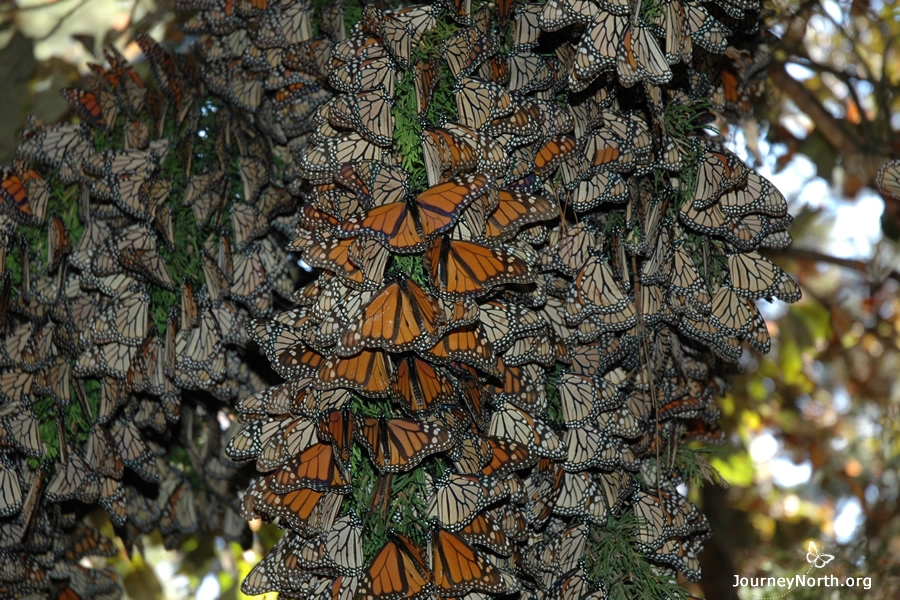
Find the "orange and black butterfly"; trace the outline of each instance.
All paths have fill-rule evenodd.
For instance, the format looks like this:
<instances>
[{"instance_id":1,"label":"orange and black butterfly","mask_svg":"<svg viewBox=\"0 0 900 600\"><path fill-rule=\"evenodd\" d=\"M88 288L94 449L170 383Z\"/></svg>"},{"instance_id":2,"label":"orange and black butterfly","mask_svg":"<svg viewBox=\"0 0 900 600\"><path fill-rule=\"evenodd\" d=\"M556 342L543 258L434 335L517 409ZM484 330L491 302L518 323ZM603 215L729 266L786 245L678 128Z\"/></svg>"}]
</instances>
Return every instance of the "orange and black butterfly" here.
<instances>
[{"instance_id":1,"label":"orange and black butterfly","mask_svg":"<svg viewBox=\"0 0 900 600\"><path fill-rule=\"evenodd\" d=\"M433 361L443 364L454 362L458 362L472 365L486 372L493 374L497 374L497 359L479 326L471 325L454 329L445 334L434 346L421 352Z\"/></svg>"},{"instance_id":2,"label":"orange and black butterfly","mask_svg":"<svg viewBox=\"0 0 900 600\"><path fill-rule=\"evenodd\" d=\"M433 93L439 80L440 74L440 64L435 60L423 60L418 61L415 66L415 82L417 109L418 114L422 116L426 113L430 105Z\"/></svg>"},{"instance_id":3,"label":"orange and black butterfly","mask_svg":"<svg viewBox=\"0 0 900 600\"><path fill-rule=\"evenodd\" d=\"M426 250L425 259L425 266L440 293L452 298L481 295L496 286L508 283L529 283L534 276L530 267L525 261L505 249L493 248L472 242L462 241L452 241L444 237L433 240Z\"/></svg>"},{"instance_id":4,"label":"orange and black butterfly","mask_svg":"<svg viewBox=\"0 0 900 600\"><path fill-rule=\"evenodd\" d=\"M317 425L318 437L323 442L330 442L334 451L334 458L344 469L348 468L350 463L355 424L355 418L348 408L333 410L321 417Z\"/></svg>"},{"instance_id":5,"label":"orange and black butterfly","mask_svg":"<svg viewBox=\"0 0 900 600\"><path fill-rule=\"evenodd\" d=\"M574 136L568 134L556 136L543 145L537 152L534 159L535 168L534 170L537 175L546 179L566 158L570 154L576 152L577 148L577 144Z\"/></svg>"},{"instance_id":6,"label":"orange and black butterfly","mask_svg":"<svg viewBox=\"0 0 900 600\"><path fill-rule=\"evenodd\" d=\"M349 355L354 354L363 348L381 348L394 352L428 348L434 345L440 337L446 325L446 318L438 301L413 281L404 277L400 277L383 288L361 307L357 322L343 332L337 350L338 354Z\"/></svg>"},{"instance_id":7,"label":"orange and black butterfly","mask_svg":"<svg viewBox=\"0 0 900 600\"><path fill-rule=\"evenodd\" d=\"M419 416L429 414L437 407L444 404L451 404L455 400L456 394L453 380L430 363L416 357L409 357L402 360L396 368L391 386L392 399L400 403L411 413Z\"/></svg>"},{"instance_id":8,"label":"orange and black butterfly","mask_svg":"<svg viewBox=\"0 0 900 600\"><path fill-rule=\"evenodd\" d=\"M453 444L451 432L443 426L415 419L394 419L357 417L356 432L357 438L367 450L380 472L404 472L416 467L425 457L450 449Z\"/></svg>"},{"instance_id":9,"label":"orange and black butterfly","mask_svg":"<svg viewBox=\"0 0 900 600\"><path fill-rule=\"evenodd\" d=\"M112 117L116 111L114 107L116 101L114 95L110 98L101 93L100 99L94 93L75 88L66 88L59 91L61 95L77 112L79 117L94 127L103 128L110 128L115 125L114 120L111 124L106 120L106 116ZM108 104L105 108L101 104L101 100Z\"/></svg>"},{"instance_id":10,"label":"orange and black butterfly","mask_svg":"<svg viewBox=\"0 0 900 600\"><path fill-rule=\"evenodd\" d=\"M477 591L502 595L514 593L520 588L515 578L501 570L483 556L479 555L470 545L459 536L442 529L438 529L433 533L431 542L432 570L435 585L440 593L446 595L464 595L472 591Z\"/></svg>"},{"instance_id":11,"label":"orange and black butterfly","mask_svg":"<svg viewBox=\"0 0 900 600\"><path fill-rule=\"evenodd\" d=\"M497 45L492 37L482 34L476 27L467 27L445 41L444 58L448 63L454 76L458 78L464 77L470 74L483 62L497 52Z\"/></svg>"},{"instance_id":12,"label":"orange and black butterfly","mask_svg":"<svg viewBox=\"0 0 900 600\"><path fill-rule=\"evenodd\" d=\"M391 540L378 552L369 568L362 577L354 597L357 600L400 600L424 597L429 590L431 577L422 554L422 550L409 539L401 534L394 532L391 536Z\"/></svg>"},{"instance_id":13,"label":"orange and black butterfly","mask_svg":"<svg viewBox=\"0 0 900 600\"><path fill-rule=\"evenodd\" d=\"M278 470L268 476L269 489L278 494L283 494L303 488L307 488L320 491L345 492L349 490L350 480L349 473L343 471L339 463L334 460L334 455L331 444L321 443L313 445L285 464Z\"/></svg>"},{"instance_id":14,"label":"orange and black butterfly","mask_svg":"<svg viewBox=\"0 0 900 600\"><path fill-rule=\"evenodd\" d=\"M558 206L548 199L539 195L507 190L499 190L499 206L491 213L486 222L485 237L493 241L506 241L522 228L537 222L546 221L556 218L560 214Z\"/></svg>"},{"instance_id":15,"label":"orange and black butterfly","mask_svg":"<svg viewBox=\"0 0 900 600\"><path fill-rule=\"evenodd\" d=\"M389 395L390 389L391 365L386 352L379 350L364 350L348 358L336 357L325 358L318 370L318 376L315 383L316 388L322 390L329 390L342 388L356 391L365 396L372 397L383 397Z\"/></svg>"},{"instance_id":16,"label":"orange and black butterfly","mask_svg":"<svg viewBox=\"0 0 900 600\"><path fill-rule=\"evenodd\" d=\"M6 167L0 168L0 201L4 208L10 207L14 210L25 215L31 215L31 208L25 185L20 177L12 168Z\"/></svg>"}]
</instances>

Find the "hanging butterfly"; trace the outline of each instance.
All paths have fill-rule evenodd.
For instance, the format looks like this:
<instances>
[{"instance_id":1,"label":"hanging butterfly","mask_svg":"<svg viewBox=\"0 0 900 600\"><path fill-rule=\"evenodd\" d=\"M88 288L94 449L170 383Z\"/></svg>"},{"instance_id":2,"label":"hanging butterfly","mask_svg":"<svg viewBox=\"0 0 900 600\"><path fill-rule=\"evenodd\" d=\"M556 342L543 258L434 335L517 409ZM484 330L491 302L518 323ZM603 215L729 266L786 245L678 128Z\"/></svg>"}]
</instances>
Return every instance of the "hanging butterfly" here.
<instances>
[{"instance_id":1,"label":"hanging butterfly","mask_svg":"<svg viewBox=\"0 0 900 600\"><path fill-rule=\"evenodd\" d=\"M395 353L415 349L425 349L434 345L441 336L446 325L444 313L438 302L413 281L401 276L383 288L361 307L356 323L342 333L337 350L338 354L351 355L363 348L382 348Z\"/></svg>"},{"instance_id":2,"label":"hanging butterfly","mask_svg":"<svg viewBox=\"0 0 900 600\"><path fill-rule=\"evenodd\" d=\"M454 443L450 431L440 425L414 419L380 419L365 417L357 417L356 432L358 441L363 444L379 471L384 473L405 472L415 467L427 456L448 450Z\"/></svg>"},{"instance_id":3,"label":"hanging butterfly","mask_svg":"<svg viewBox=\"0 0 900 600\"><path fill-rule=\"evenodd\" d=\"M477 29L473 27L467 27L447 39L445 43L443 55L449 66L454 77L461 79L471 74L483 62L497 52L496 44L493 38L483 34Z\"/></svg>"}]
</instances>

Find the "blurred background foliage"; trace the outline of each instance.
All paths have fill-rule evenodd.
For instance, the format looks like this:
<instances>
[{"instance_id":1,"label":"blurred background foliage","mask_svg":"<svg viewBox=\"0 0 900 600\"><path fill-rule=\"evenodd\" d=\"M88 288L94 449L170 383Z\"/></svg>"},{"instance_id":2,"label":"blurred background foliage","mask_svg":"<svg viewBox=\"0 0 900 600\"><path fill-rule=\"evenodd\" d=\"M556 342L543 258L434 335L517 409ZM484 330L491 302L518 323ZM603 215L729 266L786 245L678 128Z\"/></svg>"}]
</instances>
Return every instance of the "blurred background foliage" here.
<instances>
[{"instance_id":1,"label":"blurred background foliage","mask_svg":"<svg viewBox=\"0 0 900 600\"><path fill-rule=\"evenodd\" d=\"M694 596L720 600L780 595L784 590L735 589L733 577L789 576L806 572L809 541L836 558L828 566L828 575L872 577L871 590L816 588L792 591L791 598L900 598L900 277L900 203L880 197L871 187L876 171L887 159L900 157L900 9L891 0L776 0L764 2L766 25L775 35L769 46L773 56L767 91L755 108L756 117L724 132L736 150L783 191L792 203L794 246L769 255L800 282L805 298L789 308L780 302L763 308L774 346L765 358L744 352L745 375L734 379L731 395L720 401L728 444L713 451L711 462L729 486L706 485L701 505L715 532L703 557L704 584L687 586ZM57 90L75 84L95 52L112 43L142 70L135 35L144 32L183 51L192 40L182 35L170 0L20 0L0 4L0 164L9 164L27 114L52 122L66 117L67 107ZM218 539L190 538L177 553L165 551L160 540L145 540L146 555L133 561L114 559L130 598L242 598L238 583L279 535L273 525L256 529L253 548L247 551ZM95 523L111 535L111 525Z\"/></svg>"}]
</instances>

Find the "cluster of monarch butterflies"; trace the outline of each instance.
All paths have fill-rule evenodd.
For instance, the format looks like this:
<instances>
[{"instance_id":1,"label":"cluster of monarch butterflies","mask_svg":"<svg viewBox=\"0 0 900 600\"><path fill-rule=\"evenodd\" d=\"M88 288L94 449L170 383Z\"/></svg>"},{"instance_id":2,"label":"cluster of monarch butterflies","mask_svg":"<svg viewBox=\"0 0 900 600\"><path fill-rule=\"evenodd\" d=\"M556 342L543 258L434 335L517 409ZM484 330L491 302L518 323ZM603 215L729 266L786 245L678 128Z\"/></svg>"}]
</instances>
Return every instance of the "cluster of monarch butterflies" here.
<instances>
[{"instance_id":1,"label":"cluster of monarch butterflies","mask_svg":"<svg viewBox=\"0 0 900 600\"><path fill-rule=\"evenodd\" d=\"M698 555L710 526L682 493L679 455L687 442L720 443L716 397L725 392L745 342L764 353L770 342L755 299L798 300L797 284L757 250L790 244L786 201L775 188L703 128L716 115L747 115L767 59L755 0L628 2L623 0L478 3L451 1L401 8L267 0L178 0L176 8L192 12L185 30L198 36L193 55L172 55L147 38L139 39L158 86L154 90L113 50L85 90L63 90L81 123L32 126L0 187L0 334L0 558L0 593L18 596L117 597L112 573L77 564L83 556L113 554L110 541L78 519L91 505L101 504L130 553L142 534L159 528L168 546L202 526L241 538L241 518L275 521L286 533L242 583L247 594L277 591L288 597L344 599L463 597L605 598L611 581L628 581L633 572L591 574L598 534L611 520L632 518L628 541L660 583L700 578ZM279 231L293 236L289 255L314 270L313 280L295 292ZM254 371L251 351L263 353L284 382L273 386ZM256 473L240 497L234 461ZM31 248L22 232L47 229L46 244ZM230 413L236 423L223 435L218 424ZM282 297L295 307L277 312Z\"/></svg>"},{"instance_id":2,"label":"cluster of monarch butterflies","mask_svg":"<svg viewBox=\"0 0 900 600\"><path fill-rule=\"evenodd\" d=\"M239 469L224 453L226 439L216 413L269 385L258 372L259 357L248 349L247 321L270 314L279 297L289 298L294 285L284 246L290 238L296 199L275 183L272 161L263 137L241 112L205 96L193 62L141 37L139 41L155 78L146 81L117 51L107 51L106 66L95 65L84 89L62 90L78 121L52 125L34 122L24 134L13 165L3 169L0 193L0 489L0 597L118 598L122 592L113 572L85 567L84 557L118 555L115 545L81 518L101 506L129 553L142 547L142 536L159 530L167 547L178 547L183 536L206 529L249 544L250 529L241 517L233 480Z\"/></svg>"},{"instance_id":3,"label":"cluster of monarch butterflies","mask_svg":"<svg viewBox=\"0 0 900 600\"><path fill-rule=\"evenodd\" d=\"M242 516L276 522L286 533L242 583L247 594L277 591L288 597L349 599L508 596L547 598L605 598L608 582L589 577L590 543L609 520L634 516L631 543L660 580L700 579L698 554L709 529L705 516L677 490L682 481L675 455L687 441L722 442L715 397L724 393L744 343L765 352L770 342L755 299L798 300L797 284L757 250L789 245L787 203L775 188L703 128L715 115L746 116L766 61L755 0L641 2L554 0L542 4L446 2L404 7L364 6L348 31L343 15L360 9L337 1L317 9L304 2L183 2L180 9L199 11L187 22L205 64L200 74L210 89L253 116L284 166L285 187L301 201L291 255L315 270L314 279L294 294L295 309L249 323L249 332L285 382L240 400L235 410L241 427L225 448L231 459L252 462L258 472L243 496Z\"/></svg>"}]
</instances>

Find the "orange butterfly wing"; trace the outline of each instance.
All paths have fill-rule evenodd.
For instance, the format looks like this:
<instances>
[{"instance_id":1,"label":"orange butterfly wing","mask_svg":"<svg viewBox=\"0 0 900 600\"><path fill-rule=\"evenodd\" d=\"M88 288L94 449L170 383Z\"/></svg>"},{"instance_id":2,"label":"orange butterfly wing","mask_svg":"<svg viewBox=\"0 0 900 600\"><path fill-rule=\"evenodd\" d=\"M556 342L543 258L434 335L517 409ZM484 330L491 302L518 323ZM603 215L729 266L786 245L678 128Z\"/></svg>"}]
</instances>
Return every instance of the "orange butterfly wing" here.
<instances>
[{"instance_id":1,"label":"orange butterfly wing","mask_svg":"<svg viewBox=\"0 0 900 600\"><path fill-rule=\"evenodd\" d=\"M392 397L395 401L401 402L409 411L415 414L428 412L434 407L441 404L452 403L455 397L455 392L452 381L428 362L415 357L411 357L403 360L397 368L391 387Z\"/></svg>"},{"instance_id":2,"label":"orange butterfly wing","mask_svg":"<svg viewBox=\"0 0 900 600\"><path fill-rule=\"evenodd\" d=\"M318 371L317 388L325 390L344 388L354 390L364 395L378 397L387 395L390 388L391 368L386 353L378 350L365 350L350 358L330 357L323 362Z\"/></svg>"},{"instance_id":3,"label":"orange butterfly wing","mask_svg":"<svg viewBox=\"0 0 900 600\"><path fill-rule=\"evenodd\" d=\"M372 208L362 219L356 218L350 219L341 226L341 230L345 233L360 233L372 235L398 252L411 252L420 249L424 241L413 216L406 202L395 202Z\"/></svg>"},{"instance_id":4,"label":"orange butterfly wing","mask_svg":"<svg viewBox=\"0 0 900 600\"><path fill-rule=\"evenodd\" d=\"M427 238L448 229L454 225L463 209L475 199L483 194L488 186L493 182L491 177L481 174L455 178L450 181L431 187L417 197L420 217L424 233Z\"/></svg>"},{"instance_id":5,"label":"orange butterfly wing","mask_svg":"<svg viewBox=\"0 0 900 600\"><path fill-rule=\"evenodd\" d=\"M334 459L334 455L330 444L315 444L286 464L279 470L269 476L269 486L272 491L279 494L284 494L302 488L308 488L320 491L347 491L349 484L349 478L343 473Z\"/></svg>"},{"instance_id":6,"label":"orange butterfly wing","mask_svg":"<svg viewBox=\"0 0 900 600\"><path fill-rule=\"evenodd\" d=\"M402 600L416 598L426 590L429 584L420 550L407 538L399 534L394 534L396 540L388 542L376 556L361 582L356 595L356 600Z\"/></svg>"},{"instance_id":7,"label":"orange butterfly wing","mask_svg":"<svg viewBox=\"0 0 900 600\"><path fill-rule=\"evenodd\" d=\"M427 247L425 255L425 264L440 291L452 297L480 294L494 286L509 282L524 283L531 280L531 270L525 262L501 249L490 248L473 242L436 239Z\"/></svg>"},{"instance_id":8,"label":"orange butterfly wing","mask_svg":"<svg viewBox=\"0 0 900 600\"><path fill-rule=\"evenodd\" d=\"M434 534L432 553L434 582L439 591L449 595L463 595L473 590L502 594L515 592L516 586L505 581L501 572L483 557L479 555L460 537L443 530L439 530Z\"/></svg>"},{"instance_id":9,"label":"orange butterfly wing","mask_svg":"<svg viewBox=\"0 0 900 600\"><path fill-rule=\"evenodd\" d=\"M413 281L403 278L386 286L363 307L357 325L346 330L342 335L339 351L350 354L363 347L376 347L395 352L427 347L434 344L444 327L446 319L440 304Z\"/></svg>"},{"instance_id":10,"label":"orange butterfly wing","mask_svg":"<svg viewBox=\"0 0 900 600\"><path fill-rule=\"evenodd\" d=\"M405 472L415 467L427 456L449 449L453 442L451 432L442 426L414 419L380 419L364 417L357 420L358 440L366 447L377 466L383 472Z\"/></svg>"},{"instance_id":11,"label":"orange butterfly wing","mask_svg":"<svg viewBox=\"0 0 900 600\"><path fill-rule=\"evenodd\" d=\"M0 171L0 201L4 202L8 202L14 205L16 209L22 213L30 215L31 211L26 190L21 179L13 170L7 167L3 167Z\"/></svg>"}]
</instances>

